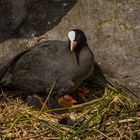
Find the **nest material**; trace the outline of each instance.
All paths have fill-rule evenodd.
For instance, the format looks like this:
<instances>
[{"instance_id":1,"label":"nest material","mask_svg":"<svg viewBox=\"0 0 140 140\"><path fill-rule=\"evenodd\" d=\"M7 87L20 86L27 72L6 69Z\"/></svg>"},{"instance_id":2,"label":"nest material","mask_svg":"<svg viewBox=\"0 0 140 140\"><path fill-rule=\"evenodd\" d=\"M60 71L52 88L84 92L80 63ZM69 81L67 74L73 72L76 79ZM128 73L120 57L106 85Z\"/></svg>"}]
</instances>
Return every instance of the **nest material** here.
<instances>
[{"instance_id":1,"label":"nest material","mask_svg":"<svg viewBox=\"0 0 140 140\"><path fill-rule=\"evenodd\" d=\"M140 105L139 101L135 101L123 95L123 94L113 87L107 86L104 91L104 95L100 98L94 99L90 97L88 102L80 104L67 108L68 112L64 114L60 115L54 114L49 110L44 110L38 111L31 108L27 106L25 102L22 101L20 97L7 96L7 93L2 93L1 97L0 112L0 138L4 140L5 139L58 139L67 140L65 139L72 140L72 139L79 140L85 139L88 140L104 140L102 139L116 140L120 139L121 140L140 139L140 111L139 107ZM59 123L62 118L67 117L65 116L69 116L74 122L71 126L63 125ZM92 95L93 93L89 93ZM66 110L66 108L63 109Z\"/></svg>"}]
</instances>

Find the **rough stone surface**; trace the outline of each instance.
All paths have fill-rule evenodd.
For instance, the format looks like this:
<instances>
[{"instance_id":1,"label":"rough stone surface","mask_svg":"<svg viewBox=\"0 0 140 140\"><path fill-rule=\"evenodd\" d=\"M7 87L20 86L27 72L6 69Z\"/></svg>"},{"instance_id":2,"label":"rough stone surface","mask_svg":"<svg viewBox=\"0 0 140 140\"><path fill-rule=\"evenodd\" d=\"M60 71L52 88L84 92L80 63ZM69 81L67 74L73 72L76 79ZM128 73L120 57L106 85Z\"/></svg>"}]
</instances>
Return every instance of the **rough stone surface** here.
<instances>
[{"instance_id":1,"label":"rough stone surface","mask_svg":"<svg viewBox=\"0 0 140 140\"><path fill-rule=\"evenodd\" d=\"M107 1L101 0L78 0L71 10L63 17L60 23L53 28L34 40L33 43L37 41L43 41L49 39L67 40L67 32L73 28L80 28L86 33L88 40L90 48L93 50L96 60L101 67L105 73L111 76L113 80L126 87L135 93L140 97L140 15L139 17L140 9L140 0L105 0ZM28 28L28 24L27 25L25 21L24 26L21 26L18 30L19 36L24 36L29 33L29 34L36 33ZM22 44L26 44L24 47L29 45L29 38L25 41L18 41L15 44L15 48ZM14 49L13 48L13 43L10 44L10 50ZM56 3L63 2L60 0L55 0ZM25 33L25 27L29 29ZM31 21L27 19L28 23ZM64 7L67 4L63 4ZM4 56L5 53L0 56ZM2 57L0 57L0 60L2 60Z\"/></svg>"}]
</instances>

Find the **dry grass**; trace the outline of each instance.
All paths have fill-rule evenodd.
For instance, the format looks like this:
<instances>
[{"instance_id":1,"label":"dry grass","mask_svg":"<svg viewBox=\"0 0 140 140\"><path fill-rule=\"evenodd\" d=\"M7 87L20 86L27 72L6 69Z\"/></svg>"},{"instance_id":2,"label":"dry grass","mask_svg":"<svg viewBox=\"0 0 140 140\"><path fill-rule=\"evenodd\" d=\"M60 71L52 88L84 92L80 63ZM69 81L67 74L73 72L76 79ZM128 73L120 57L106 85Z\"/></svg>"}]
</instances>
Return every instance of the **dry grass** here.
<instances>
[{"instance_id":1,"label":"dry grass","mask_svg":"<svg viewBox=\"0 0 140 140\"><path fill-rule=\"evenodd\" d=\"M0 108L0 139L3 140L9 139L26 140L37 140L35 139L44 140L57 140L55 139L62 140L107 140L105 139L114 140L136 140L140 139L140 101L135 101L123 95L122 93L112 86L107 86L104 91L104 95L100 98L95 99L91 99L87 102L67 108L69 110L68 113L60 115L50 112L51 110L40 111L34 110L26 105L26 103L22 101L20 97L13 97L9 95L7 97L7 93L2 93L0 99L1 99ZM70 116L75 122L74 126L69 126L58 123L60 119L65 116Z\"/></svg>"}]
</instances>

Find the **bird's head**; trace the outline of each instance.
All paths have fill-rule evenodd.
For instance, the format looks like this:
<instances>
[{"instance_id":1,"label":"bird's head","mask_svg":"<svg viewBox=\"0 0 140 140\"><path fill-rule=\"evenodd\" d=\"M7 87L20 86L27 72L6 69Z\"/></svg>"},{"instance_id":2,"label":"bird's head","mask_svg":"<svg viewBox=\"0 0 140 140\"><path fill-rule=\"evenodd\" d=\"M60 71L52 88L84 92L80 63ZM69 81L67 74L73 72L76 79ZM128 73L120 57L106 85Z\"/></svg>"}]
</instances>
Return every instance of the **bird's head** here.
<instances>
[{"instance_id":1,"label":"bird's head","mask_svg":"<svg viewBox=\"0 0 140 140\"><path fill-rule=\"evenodd\" d=\"M65 95L61 97L61 99L60 97L58 101L60 105L62 105L64 107L68 107L76 103L77 103L77 101L73 99L70 95Z\"/></svg>"},{"instance_id":2,"label":"bird's head","mask_svg":"<svg viewBox=\"0 0 140 140\"><path fill-rule=\"evenodd\" d=\"M81 49L85 46L87 46L87 40L85 35L84 32L79 29L74 29L72 30L68 33L69 45L71 51L76 51L76 50L80 52Z\"/></svg>"}]
</instances>

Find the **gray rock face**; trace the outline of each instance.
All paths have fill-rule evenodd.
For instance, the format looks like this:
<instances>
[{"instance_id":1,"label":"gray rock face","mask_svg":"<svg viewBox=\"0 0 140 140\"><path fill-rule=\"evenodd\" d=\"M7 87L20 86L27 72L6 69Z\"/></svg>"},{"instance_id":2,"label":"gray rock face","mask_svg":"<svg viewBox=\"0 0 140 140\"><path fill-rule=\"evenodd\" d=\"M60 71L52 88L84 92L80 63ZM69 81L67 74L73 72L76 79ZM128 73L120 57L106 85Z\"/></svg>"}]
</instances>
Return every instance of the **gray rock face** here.
<instances>
[{"instance_id":1,"label":"gray rock face","mask_svg":"<svg viewBox=\"0 0 140 140\"><path fill-rule=\"evenodd\" d=\"M140 97L140 15L139 17L140 9L140 0L121 0L117 1L117 0L112 1L108 0L105 1L101 0L78 0L72 9L64 16L59 24L41 36L33 39L33 44L39 41L43 41L48 39L52 39L67 40L67 32L73 28L79 28L83 30L87 36L89 45L93 51L95 56L95 60L99 63L104 72L112 77L113 80L126 87L135 93ZM26 36L26 34L36 34L36 32L30 28L29 23L35 24L38 17L34 22L30 22L29 17L28 18L17 31L20 36ZM16 40L18 41L14 45L16 49L14 50L18 50L22 49L26 46L30 46L29 43L31 39L23 40L19 39L22 41ZM4 48L0 47L0 65L4 57L4 56L13 51L13 43L9 43L12 45L9 45L10 51L7 53ZM63 1L54 0L55 3L59 3ZM71 4L67 0L63 6L65 7L66 3ZM24 47L18 48L21 43ZM44 27L40 27L45 31L46 31ZM29 30L27 31L25 30L25 26ZM4 53L1 54L1 48ZM51 21L49 24L54 25ZM32 11L36 13L36 10ZM2 43L0 46L4 45ZM8 46L7 43L5 46ZM36 30L38 34L38 30Z\"/></svg>"}]
</instances>

